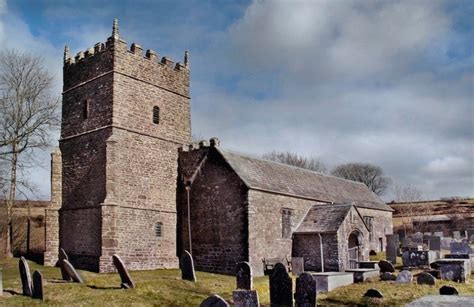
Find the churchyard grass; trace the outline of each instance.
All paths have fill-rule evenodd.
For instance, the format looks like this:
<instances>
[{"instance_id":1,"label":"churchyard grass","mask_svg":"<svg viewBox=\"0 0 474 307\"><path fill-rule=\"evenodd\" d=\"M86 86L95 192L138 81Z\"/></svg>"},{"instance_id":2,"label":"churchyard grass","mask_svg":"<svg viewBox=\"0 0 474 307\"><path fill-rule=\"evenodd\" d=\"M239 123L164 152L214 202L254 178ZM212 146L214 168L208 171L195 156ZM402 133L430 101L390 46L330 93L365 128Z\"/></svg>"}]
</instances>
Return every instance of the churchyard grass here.
<instances>
[{"instance_id":1,"label":"churchyard grass","mask_svg":"<svg viewBox=\"0 0 474 307\"><path fill-rule=\"evenodd\" d=\"M21 296L21 284L18 267L18 258L8 259L0 259L0 265L3 269L3 282L4 290L17 293L16 295L7 295L0 298L0 305L22 305L41 304L64 305L68 304L79 305L133 305L186 306L197 306L208 296L215 293L227 300L231 301L236 282L235 277L209 273L197 272L197 283L183 281L179 270L134 271L130 272L137 285L135 289L120 290L120 278L118 273L106 274L99 274L78 270L86 283L82 284L61 282L60 268L44 267L33 262L29 262L31 272L38 269L43 275L46 283L44 288L45 302ZM327 294L318 294L317 302L322 305L343 304L353 305L368 303L361 297L370 288L375 288L381 291L385 298L379 302L385 305L402 305L424 295L437 294L441 285L450 285L456 287L461 295L474 295L474 275L469 283L461 284L452 282L438 281L436 286L419 286L414 282L410 284L396 284L392 282L381 282L376 279L371 281L342 287L334 290ZM268 276L254 278L254 288L258 291L261 304L268 305L269 301Z\"/></svg>"}]
</instances>

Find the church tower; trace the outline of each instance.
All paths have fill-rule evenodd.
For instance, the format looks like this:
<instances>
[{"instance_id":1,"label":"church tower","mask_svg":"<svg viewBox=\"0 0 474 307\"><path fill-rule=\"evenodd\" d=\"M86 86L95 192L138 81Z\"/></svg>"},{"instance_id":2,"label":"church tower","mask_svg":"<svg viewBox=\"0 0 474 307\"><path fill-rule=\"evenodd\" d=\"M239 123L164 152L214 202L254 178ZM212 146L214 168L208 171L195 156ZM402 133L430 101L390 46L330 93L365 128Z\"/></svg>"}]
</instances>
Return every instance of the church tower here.
<instances>
[{"instance_id":1,"label":"church tower","mask_svg":"<svg viewBox=\"0 0 474 307\"><path fill-rule=\"evenodd\" d=\"M191 142L188 56L185 52L184 62L176 64L166 56L159 60L157 53L149 49L144 54L141 46L134 43L129 50L126 42L120 37L117 20L114 20L112 35L105 44L100 43L72 58L66 46L64 56L64 77L60 147L62 158L62 205L59 216L60 245L67 253L72 263L79 268L103 272L113 271L112 254L118 254L131 269L173 268L179 266L176 254L176 195L178 147Z\"/></svg>"}]
</instances>

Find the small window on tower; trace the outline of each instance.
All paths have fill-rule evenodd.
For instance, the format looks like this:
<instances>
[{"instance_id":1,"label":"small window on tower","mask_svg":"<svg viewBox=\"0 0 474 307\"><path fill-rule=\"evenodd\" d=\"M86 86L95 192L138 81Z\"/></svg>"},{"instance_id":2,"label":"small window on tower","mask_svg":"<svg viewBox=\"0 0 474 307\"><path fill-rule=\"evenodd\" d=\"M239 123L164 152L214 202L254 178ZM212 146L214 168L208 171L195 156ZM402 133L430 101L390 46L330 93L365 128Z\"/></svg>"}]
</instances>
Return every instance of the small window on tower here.
<instances>
[{"instance_id":1,"label":"small window on tower","mask_svg":"<svg viewBox=\"0 0 474 307\"><path fill-rule=\"evenodd\" d=\"M89 115L89 100L86 99L82 101L82 117L83 119L87 119Z\"/></svg>"},{"instance_id":2,"label":"small window on tower","mask_svg":"<svg viewBox=\"0 0 474 307\"><path fill-rule=\"evenodd\" d=\"M160 116L160 110L158 106L154 106L153 109L153 123L158 124L159 124Z\"/></svg>"},{"instance_id":3,"label":"small window on tower","mask_svg":"<svg viewBox=\"0 0 474 307\"><path fill-rule=\"evenodd\" d=\"M162 237L162 228L163 224L160 222L159 222L155 224L155 233L156 237Z\"/></svg>"}]
</instances>

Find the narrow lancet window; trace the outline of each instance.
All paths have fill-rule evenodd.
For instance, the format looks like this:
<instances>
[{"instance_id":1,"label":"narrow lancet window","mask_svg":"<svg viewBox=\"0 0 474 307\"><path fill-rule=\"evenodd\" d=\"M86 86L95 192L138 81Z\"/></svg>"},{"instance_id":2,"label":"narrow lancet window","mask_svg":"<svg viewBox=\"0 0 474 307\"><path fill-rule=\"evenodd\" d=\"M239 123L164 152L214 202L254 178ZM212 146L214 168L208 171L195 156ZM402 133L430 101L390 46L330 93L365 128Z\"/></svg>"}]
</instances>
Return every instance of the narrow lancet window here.
<instances>
[{"instance_id":1,"label":"narrow lancet window","mask_svg":"<svg viewBox=\"0 0 474 307\"><path fill-rule=\"evenodd\" d=\"M160 110L158 106L154 106L153 109L153 123L155 124L159 124L160 116Z\"/></svg>"}]
</instances>

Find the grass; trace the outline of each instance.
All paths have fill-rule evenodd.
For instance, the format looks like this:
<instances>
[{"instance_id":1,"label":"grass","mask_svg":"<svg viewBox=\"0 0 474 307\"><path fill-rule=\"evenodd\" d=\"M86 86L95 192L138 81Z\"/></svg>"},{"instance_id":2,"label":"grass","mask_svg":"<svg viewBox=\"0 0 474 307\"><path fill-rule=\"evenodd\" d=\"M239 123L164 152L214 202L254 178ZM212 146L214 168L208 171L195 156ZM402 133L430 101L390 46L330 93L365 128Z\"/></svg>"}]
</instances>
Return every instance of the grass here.
<instances>
[{"instance_id":1,"label":"grass","mask_svg":"<svg viewBox=\"0 0 474 307\"><path fill-rule=\"evenodd\" d=\"M78 271L86 282L82 284L65 283L60 280L61 275L58 268L44 267L33 262L29 262L31 272L38 270L43 274L45 281L45 303L20 295L8 295L0 298L0 305L28 305L39 304L62 305L96 305L163 306L197 306L209 295L216 293L231 303L232 293L235 287L235 277L209 273L197 272L197 282L181 281L179 270L132 271L131 274L138 288L126 290L119 289L120 281L118 274L100 274L83 271ZM348 305L365 304L402 305L422 296L430 294L437 294L442 285L454 285L462 295L474 295L474 283L458 284L452 282L438 281L436 286L432 287L414 283L402 285L391 282L382 282L377 279L370 281L338 288L326 294L318 294L318 305ZM5 291L21 294L21 283L18 270L18 258L0 260L0 267L3 267L3 285ZM269 305L268 277L256 277L254 281L254 287L258 292L261 304ZM370 288L376 288L384 294L385 298L377 302L367 302L361 297Z\"/></svg>"}]
</instances>

